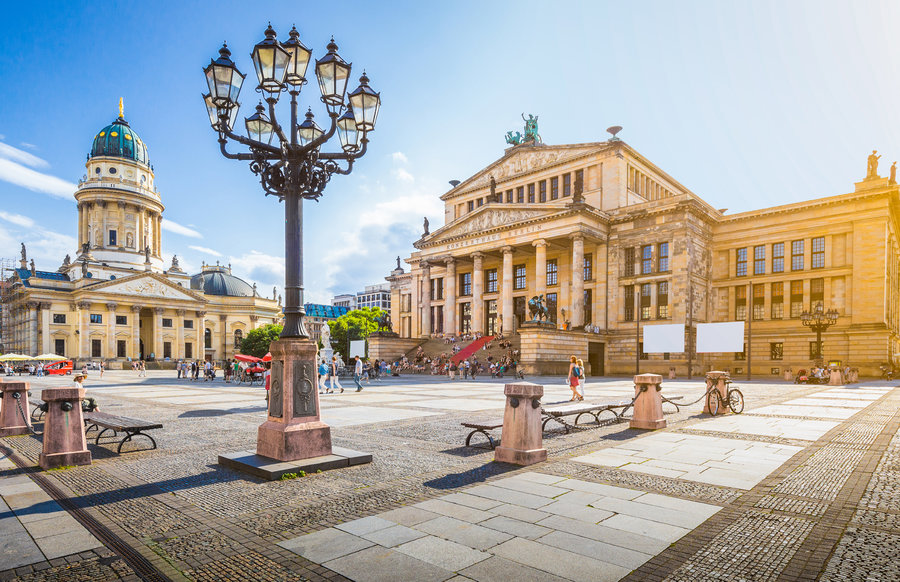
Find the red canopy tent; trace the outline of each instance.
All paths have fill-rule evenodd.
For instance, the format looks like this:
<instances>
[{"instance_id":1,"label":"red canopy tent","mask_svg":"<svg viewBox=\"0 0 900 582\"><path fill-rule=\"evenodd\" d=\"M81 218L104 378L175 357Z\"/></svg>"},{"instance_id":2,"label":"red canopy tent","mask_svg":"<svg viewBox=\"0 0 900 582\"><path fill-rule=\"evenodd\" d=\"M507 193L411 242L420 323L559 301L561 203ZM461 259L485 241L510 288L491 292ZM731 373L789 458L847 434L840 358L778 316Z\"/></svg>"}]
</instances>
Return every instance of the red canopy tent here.
<instances>
[{"instance_id":1,"label":"red canopy tent","mask_svg":"<svg viewBox=\"0 0 900 582\"><path fill-rule=\"evenodd\" d=\"M234 359L241 362L256 363L263 361L259 358L254 356L239 354L235 354Z\"/></svg>"},{"instance_id":2,"label":"red canopy tent","mask_svg":"<svg viewBox=\"0 0 900 582\"><path fill-rule=\"evenodd\" d=\"M263 362L269 362L272 360L272 356L270 352L269 352L260 360Z\"/></svg>"}]
</instances>

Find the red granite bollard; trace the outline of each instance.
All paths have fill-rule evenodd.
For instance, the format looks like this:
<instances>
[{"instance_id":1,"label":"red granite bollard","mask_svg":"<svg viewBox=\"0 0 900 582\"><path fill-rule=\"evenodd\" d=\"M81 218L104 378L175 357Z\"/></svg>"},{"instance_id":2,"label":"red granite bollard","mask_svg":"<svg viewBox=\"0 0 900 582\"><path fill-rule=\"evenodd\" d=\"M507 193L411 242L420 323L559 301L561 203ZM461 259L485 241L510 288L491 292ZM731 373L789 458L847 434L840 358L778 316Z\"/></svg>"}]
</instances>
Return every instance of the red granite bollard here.
<instances>
[{"instance_id":1,"label":"red granite bollard","mask_svg":"<svg viewBox=\"0 0 900 582\"><path fill-rule=\"evenodd\" d=\"M842 385L844 384L842 376L840 369L836 368L832 368L830 371L829 381L828 384L833 386Z\"/></svg>"},{"instance_id":2,"label":"red granite bollard","mask_svg":"<svg viewBox=\"0 0 900 582\"><path fill-rule=\"evenodd\" d=\"M43 450L39 457L39 464L44 470L67 465L91 465L91 453L87 450L81 402L84 398L85 392L84 388L52 388L41 391L41 399L49 405L45 417L43 440Z\"/></svg>"},{"instance_id":3,"label":"red granite bollard","mask_svg":"<svg viewBox=\"0 0 900 582\"><path fill-rule=\"evenodd\" d=\"M0 404L0 437L29 434L31 430L31 425L28 400L28 382L0 382L0 391L2 391L2 404Z\"/></svg>"},{"instance_id":4,"label":"red granite bollard","mask_svg":"<svg viewBox=\"0 0 900 582\"><path fill-rule=\"evenodd\" d=\"M715 384L716 388L722 396L722 402L727 403L727 387L726 380L729 376L727 372L721 371L709 371L706 376L706 382L707 390ZM717 415L730 413L727 404L723 406L721 404L718 408ZM709 407L709 400L707 396L704 400L703 413L711 414Z\"/></svg>"},{"instance_id":5,"label":"red granite bollard","mask_svg":"<svg viewBox=\"0 0 900 582\"><path fill-rule=\"evenodd\" d=\"M543 386L526 382L511 384L506 384L504 390L506 401L501 438L501 445L495 449L495 461L526 466L547 460L547 451L542 444L542 419L540 399L543 395Z\"/></svg>"},{"instance_id":6,"label":"red granite bollard","mask_svg":"<svg viewBox=\"0 0 900 582\"><path fill-rule=\"evenodd\" d=\"M667 423L663 415L661 392L662 375L654 374L643 374L634 376L635 390L635 398L633 416L630 422L630 428L646 429L653 430L667 427Z\"/></svg>"}]
</instances>

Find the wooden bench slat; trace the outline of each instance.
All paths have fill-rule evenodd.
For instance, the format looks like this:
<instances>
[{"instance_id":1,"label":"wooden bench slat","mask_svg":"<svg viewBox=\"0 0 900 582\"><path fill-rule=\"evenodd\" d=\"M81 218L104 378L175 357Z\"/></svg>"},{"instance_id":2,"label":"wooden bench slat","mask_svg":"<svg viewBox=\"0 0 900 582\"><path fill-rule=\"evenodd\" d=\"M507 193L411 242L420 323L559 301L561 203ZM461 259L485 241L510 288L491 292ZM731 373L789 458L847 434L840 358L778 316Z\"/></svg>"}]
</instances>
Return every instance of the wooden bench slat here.
<instances>
[{"instance_id":1,"label":"wooden bench slat","mask_svg":"<svg viewBox=\"0 0 900 582\"><path fill-rule=\"evenodd\" d=\"M502 427L503 425L503 419L497 419L497 420L482 422L464 422L460 424L467 428L479 429L486 430L490 430Z\"/></svg>"}]
</instances>

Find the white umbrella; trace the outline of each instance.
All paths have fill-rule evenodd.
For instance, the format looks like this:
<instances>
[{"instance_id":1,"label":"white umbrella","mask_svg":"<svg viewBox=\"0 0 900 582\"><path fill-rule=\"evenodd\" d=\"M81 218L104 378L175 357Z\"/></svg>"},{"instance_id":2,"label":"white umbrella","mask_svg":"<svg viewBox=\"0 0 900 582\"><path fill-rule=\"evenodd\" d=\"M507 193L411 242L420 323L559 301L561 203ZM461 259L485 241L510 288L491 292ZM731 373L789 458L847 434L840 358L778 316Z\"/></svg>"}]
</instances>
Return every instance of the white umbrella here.
<instances>
[{"instance_id":1,"label":"white umbrella","mask_svg":"<svg viewBox=\"0 0 900 582\"><path fill-rule=\"evenodd\" d=\"M55 361L67 359L63 356L55 354L50 353L46 353L35 357L34 360L53 360Z\"/></svg>"},{"instance_id":2,"label":"white umbrella","mask_svg":"<svg viewBox=\"0 0 900 582\"><path fill-rule=\"evenodd\" d=\"M30 361L35 359L30 356L25 355L10 353L12 354L6 354L0 357L0 361Z\"/></svg>"}]
</instances>

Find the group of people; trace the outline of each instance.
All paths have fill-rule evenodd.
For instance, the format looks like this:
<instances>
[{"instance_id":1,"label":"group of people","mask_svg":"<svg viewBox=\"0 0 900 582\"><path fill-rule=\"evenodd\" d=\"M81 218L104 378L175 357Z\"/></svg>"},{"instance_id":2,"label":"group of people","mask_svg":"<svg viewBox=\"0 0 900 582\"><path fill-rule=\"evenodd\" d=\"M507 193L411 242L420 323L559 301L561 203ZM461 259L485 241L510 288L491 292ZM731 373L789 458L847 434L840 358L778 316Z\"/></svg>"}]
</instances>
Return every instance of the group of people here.
<instances>
[{"instance_id":1,"label":"group of people","mask_svg":"<svg viewBox=\"0 0 900 582\"><path fill-rule=\"evenodd\" d=\"M353 376L357 392L362 391L363 387L361 383L364 379L367 384L388 374L392 373L390 365L383 359L375 359L371 362L366 358L355 356L353 364ZM343 394L344 389L340 382L339 374L341 368L338 363L337 357L333 356L330 363L321 359L318 369L319 379L319 394L331 394L337 390Z\"/></svg>"},{"instance_id":2,"label":"group of people","mask_svg":"<svg viewBox=\"0 0 900 582\"><path fill-rule=\"evenodd\" d=\"M572 392L572 397L569 401L584 401L585 370L583 361L572 354L570 361L567 378L567 383Z\"/></svg>"}]
</instances>

